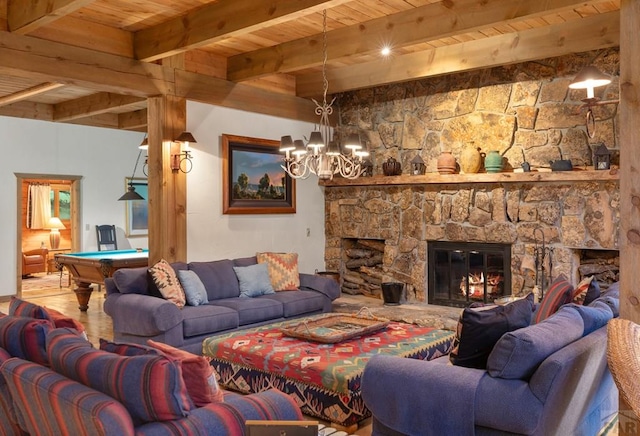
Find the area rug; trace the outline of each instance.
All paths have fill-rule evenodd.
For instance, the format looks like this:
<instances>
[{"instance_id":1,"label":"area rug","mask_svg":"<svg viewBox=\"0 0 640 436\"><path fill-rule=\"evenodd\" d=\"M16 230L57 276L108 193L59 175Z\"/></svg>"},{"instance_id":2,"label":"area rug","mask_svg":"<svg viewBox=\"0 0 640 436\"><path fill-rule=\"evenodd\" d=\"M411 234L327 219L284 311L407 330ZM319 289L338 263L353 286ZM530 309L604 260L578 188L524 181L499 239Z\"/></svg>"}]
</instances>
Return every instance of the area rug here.
<instances>
[{"instance_id":1,"label":"area rug","mask_svg":"<svg viewBox=\"0 0 640 436\"><path fill-rule=\"evenodd\" d=\"M449 353L454 332L402 323L392 322L383 330L334 344L317 343L283 335L282 327L296 323L290 321L208 338L203 341L203 354L212 358L211 363L220 376L220 383L226 388L246 393L260 392L272 388L277 388L293 396L305 414L348 427L370 416L370 412L362 401L360 391L361 376L368 360L375 355L380 354L426 360L430 360Z\"/></svg>"},{"instance_id":2,"label":"area rug","mask_svg":"<svg viewBox=\"0 0 640 436\"><path fill-rule=\"evenodd\" d=\"M34 274L22 279L22 291L55 290L67 289L69 286L69 276L67 271L65 270L61 277L60 273L40 273Z\"/></svg>"}]
</instances>

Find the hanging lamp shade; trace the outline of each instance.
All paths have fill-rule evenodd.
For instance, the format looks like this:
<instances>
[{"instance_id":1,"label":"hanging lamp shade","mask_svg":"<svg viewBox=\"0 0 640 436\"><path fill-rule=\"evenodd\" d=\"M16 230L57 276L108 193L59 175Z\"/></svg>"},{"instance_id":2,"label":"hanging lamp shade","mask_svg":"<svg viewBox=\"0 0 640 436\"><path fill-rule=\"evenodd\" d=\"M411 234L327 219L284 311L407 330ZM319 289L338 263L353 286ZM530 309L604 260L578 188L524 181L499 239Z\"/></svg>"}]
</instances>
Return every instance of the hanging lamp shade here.
<instances>
[{"instance_id":1,"label":"hanging lamp shade","mask_svg":"<svg viewBox=\"0 0 640 436\"><path fill-rule=\"evenodd\" d=\"M140 195L140 194L136 192L135 187L131 184L130 184L126 193L119 198L118 201L142 200L145 198Z\"/></svg>"},{"instance_id":2,"label":"hanging lamp shade","mask_svg":"<svg viewBox=\"0 0 640 436\"><path fill-rule=\"evenodd\" d=\"M611 83L611 80L609 76L603 73L594 66L587 66L581 70L571 83L570 82L569 88L574 89L585 89L598 87L607 85Z\"/></svg>"}]
</instances>

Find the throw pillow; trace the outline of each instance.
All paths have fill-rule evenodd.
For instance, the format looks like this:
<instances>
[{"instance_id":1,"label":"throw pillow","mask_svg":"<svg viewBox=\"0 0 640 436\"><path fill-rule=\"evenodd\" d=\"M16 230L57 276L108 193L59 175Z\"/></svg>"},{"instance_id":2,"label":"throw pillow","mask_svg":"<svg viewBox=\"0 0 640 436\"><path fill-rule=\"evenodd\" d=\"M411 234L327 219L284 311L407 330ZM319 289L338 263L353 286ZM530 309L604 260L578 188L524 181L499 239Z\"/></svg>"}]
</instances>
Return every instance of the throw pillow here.
<instances>
[{"instance_id":1,"label":"throw pillow","mask_svg":"<svg viewBox=\"0 0 640 436\"><path fill-rule=\"evenodd\" d=\"M44 307L49 319L51 320L56 328L71 328L76 330L86 339L87 339L84 325L80 322L52 308Z\"/></svg>"},{"instance_id":2,"label":"throw pillow","mask_svg":"<svg viewBox=\"0 0 640 436\"><path fill-rule=\"evenodd\" d=\"M99 349L122 356L134 356L151 354L152 355L159 355L158 350L148 346L132 343L121 343L113 342L100 338L99 341Z\"/></svg>"},{"instance_id":3,"label":"throw pillow","mask_svg":"<svg viewBox=\"0 0 640 436\"><path fill-rule=\"evenodd\" d=\"M20 299L12 296L10 301L9 310L9 315L32 318L39 319L49 319L47 312L44 308L40 306Z\"/></svg>"},{"instance_id":4,"label":"throw pillow","mask_svg":"<svg viewBox=\"0 0 640 436\"><path fill-rule=\"evenodd\" d=\"M545 293L543 298L535 313L534 323L538 323L547 318L558 310L563 305L570 302L573 294L573 287L571 284L563 274L561 274L554 280L549 288Z\"/></svg>"},{"instance_id":5,"label":"throw pillow","mask_svg":"<svg viewBox=\"0 0 640 436\"><path fill-rule=\"evenodd\" d=\"M268 272L273 289L277 291L290 290L298 290L300 284L298 268L298 253L281 253L265 252L263 253L257 253L257 259L258 263L266 263L268 268Z\"/></svg>"},{"instance_id":6,"label":"throw pillow","mask_svg":"<svg viewBox=\"0 0 640 436\"><path fill-rule=\"evenodd\" d=\"M178 270L178 278L185 294L187 305L196 306L208 303L208 296L204 285L196 273L190 270Z\"/></svg>"},{"instance_id":7,"label":"throw pillow","mask_svg":"<svg viewBox=\"0 0 640 436\"><path fill-rule=\"evenodd\" d=\"M166 344L148 340L147 344L163 353L172 360L180 362L182 369L185 384L193 402L198 406L204 406L211 403L218 402L223 402L223 391L218 387L217 375L210 363L210 359L204 356L199 356L176 348Z\"/></svg>"},{"instance_id":8,"label":"throw pillow","mask_svg":"<svg viewBox=\"0 0 640 436\"><path fill-rule=\"evenodd\" d=\"M240 290L240 297L253 297L275 293L271 283L267 264L263 263L259 263L254 265L242 267L234 266L233 268L238 279Z\"/></svg>"},{"instance_id":9,"label":"throw pillow","mask_svg":"<svg viewBox=\"0 0 640 436\"><path fill-rule=\"evenodd\" d=\"M166 260L162 259L154 265L148 270L155 284L164 298L172 302L181 308L185 305L186 300L184 291L172 266L166 261Z\"/></svg>"},{"instance_id":10,"label":"throw pillow","mask_svg":"<svg viewBox=\"0 0 640 436\"><path fill-rule=\"evenodd\" d=\"M486 368L487 359L494 346L503 334L530 325L534 304L534 294L529 294L526 298L515 301L503 306L467 307L461 314L453 344L453 348L450 354L450 360L454 365L482 369Z\"/></svg>"},{"instance_id":11,"label":"throw pillow","mask_svg":"<svg viewBox=\"0 0 640 436\"><path fill-rule=\"evenodd\" d=\"M48 332L55 328L50 320L36 319L27 317L5 316L0 318L0 347L4 349L13 357L17 357L43 365L48 366L48 361L46 347L46 336Z\"/></svg>"},{"instance_id":12,"label":"throw pillow","mask_svg":"<svg viewBox=\"0 0 640 436\"><path fill-rule=\"evenodd\" d=\"M600 289L598 283L594 280L594 276L590 276L582 279L576 287L572 295L572 302L578 304L583 305L587 305L594 300L600 296Z\"/></svg>"},{"instance_id":13,"label":"throw pillow","mask_svg":"<svg viewBox=\"0 0 640 436\"><path fill-rule=\"evenodd\" d=\"M51 368L60 374L112 397L122 403L129 412L135 426L148 422L176 420L187 416L194 407L184 383L180 365L163 355L121 356L101 350L94 349L90 342L86 341L64 329L54 329L47 336L47 352Z\"/></svg>"}]
</instances>

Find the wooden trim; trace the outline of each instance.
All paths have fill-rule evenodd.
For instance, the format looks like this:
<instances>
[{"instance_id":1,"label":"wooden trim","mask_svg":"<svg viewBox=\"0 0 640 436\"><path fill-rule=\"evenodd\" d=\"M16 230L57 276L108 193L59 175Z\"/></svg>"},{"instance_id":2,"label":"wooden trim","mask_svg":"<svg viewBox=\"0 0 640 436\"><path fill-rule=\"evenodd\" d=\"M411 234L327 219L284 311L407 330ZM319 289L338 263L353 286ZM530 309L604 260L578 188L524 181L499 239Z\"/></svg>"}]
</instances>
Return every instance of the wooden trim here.
<instances>
[{"instance_id":1,"label":"wooden trim","mask_svg":"<svg viewBox=\"0 0 640 436\"><path fill-rule=\"evenodd\" d=\"M502 173L486 173L441 175L436 173L417 176L404 175L394 176L377 175L372 177L360 177L354 180L341 178L335 178L329 181L319 180L319 184L328 188L334 187L367 186L412 185L422 185L431 184L440 185L463 184L474 184L481 183L485 184L506 183L554 183L596 181L619 181L618 169L612 169L608 171L600 170L581 170L552 172Z\"/></svg>"}]
</instances>

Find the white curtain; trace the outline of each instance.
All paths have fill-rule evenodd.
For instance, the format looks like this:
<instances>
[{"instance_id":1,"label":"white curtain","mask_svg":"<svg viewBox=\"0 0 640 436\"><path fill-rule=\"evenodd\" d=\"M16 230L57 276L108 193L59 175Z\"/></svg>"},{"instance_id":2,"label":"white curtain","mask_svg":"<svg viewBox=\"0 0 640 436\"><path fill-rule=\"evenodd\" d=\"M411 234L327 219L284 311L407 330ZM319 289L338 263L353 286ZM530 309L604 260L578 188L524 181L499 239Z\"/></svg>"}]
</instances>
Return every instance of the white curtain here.
<instances>
[{"instance_id":1,"label":"white curtain","mask_svg":"<svg viewBox=\"0 0 640 436\"><path fill-rule=\"evenodd\" d=\"M34 229L42 229L46 227L51 217L51 206L50 197L51 189L48 184L30 184L28 192L27 211L27 228Z\"/></svg>"}]
</instances>

